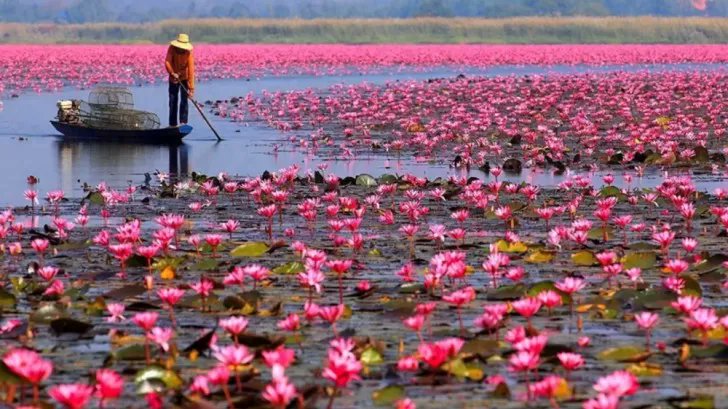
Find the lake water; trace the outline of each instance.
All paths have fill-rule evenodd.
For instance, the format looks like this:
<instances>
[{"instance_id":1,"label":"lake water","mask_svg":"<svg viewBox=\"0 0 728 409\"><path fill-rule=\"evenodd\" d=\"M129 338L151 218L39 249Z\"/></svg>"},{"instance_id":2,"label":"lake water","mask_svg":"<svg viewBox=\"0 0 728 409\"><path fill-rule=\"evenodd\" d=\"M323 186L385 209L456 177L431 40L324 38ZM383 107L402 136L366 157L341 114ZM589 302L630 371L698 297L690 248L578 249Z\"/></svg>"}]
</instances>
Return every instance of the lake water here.
<instances>
[{"instance_id":1,"label":"lake water","mask_svg":"<svg viewBox=\"0 0 728 409\"><path fill-rule=\"evenodd\" d=\"M144 182L144 174L159 171L174 173L200 172L209 174L221 171L244 176L260 175L264 170L274 170L294 164L300 165L303 170L314 169L325 160L293 149L283 142L279 152L273 153L273 144L281 142L282 134L266 127L247 126L216 117L209 117L225 141L218 143L197 113L191 107L190 124L196 129L179 147L63 140L48 122L56 115L56 101L62 99L87 99L88 90L66 89L61 92L40 94L25 93L18 98L5 99L0 119L0 205L21 204L27 175L34 175L40 179L39 190L45 191L61 188L71 196L80 196L82 183L95 184L104 181L116 187ZM681 70L704 69L723 69L718 66L675 65L650 67L640 66L627 67L609 66L595 68L575 66L551 67L495 67L487 69L437 68L424 72L405 69L393 70L379 74L281 77L268 77L249 81L233 80L217 80L199 84L198 95L199 100L216 100L265 91L283 91L311 88L325 88L335 84L351 84L365 82L380 84L389 81L449 77L463 73L467 75L532 75L549 73L610 72L617 70L672 69ZM427 177L447 176L458 172L444 164L422 163L379 155L361 155L350 161L327 161L329 170L339 175L398 173L410 172ZM132 88L137 108L158 113L163 122L167 111L166 83ZM569 175L556 176L551 173L527 172L510 180L524 180L544 186L553 186ZM709 189L726 185L723 178L711 175L698 177L702 189ZM650 187L660 182L660 174L634 181L634 186ZM596 173L593 178L596 183L600 183L601 175ZM470 175L484 177L481 172L474 170Z\"/></svg>"}]
</instances>

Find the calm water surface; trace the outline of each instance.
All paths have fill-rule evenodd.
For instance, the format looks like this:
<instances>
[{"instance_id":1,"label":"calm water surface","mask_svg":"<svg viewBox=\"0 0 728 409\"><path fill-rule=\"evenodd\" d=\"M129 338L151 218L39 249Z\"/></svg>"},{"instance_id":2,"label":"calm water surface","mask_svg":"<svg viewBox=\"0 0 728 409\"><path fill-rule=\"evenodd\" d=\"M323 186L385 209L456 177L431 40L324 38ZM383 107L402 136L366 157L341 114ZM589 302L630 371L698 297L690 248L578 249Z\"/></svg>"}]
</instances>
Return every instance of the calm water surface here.
<instances>
[{"instance_id":1,"label":"calm water surface","mask_svg":"<svg viewBox=\"0 0 728 409\"><path fill-rule=\"evenodd\" d=\"M231 174L248 176L261 174L265 170L274 170L294 164L300 165L303 170L316 169L324 160L289 148L285 143L281 152L273 153L273 144L281 141L282 135L274 130L258 126L246 126L211 116L214 125L224 138L224 142L216 143L214 137L194 110L190 114L190 123L196 130L178 147L63 140L48 122L56 113L56 101L62 99L87 99L88 90L67 89L61 92L41 94L23 94L20 98L6 99L0 115L0 199L0 205L21 204L26 177L31 174L40 178L40 191L62 188L72 196L80 196L82 183L95 184L105 181L114 186L143 182L145 173L159 171L178 173L193 171L211 174L224 170ZM245 95L249 92L278 91L312 88L325 88L334 84L353 84L363 82L379 84L389 81L453 76L462 73L469 75L531 75L549 73L608 72L626 68L611 66L594 68L574 67L498 67L477 70L473 69L439 68L424 73L400 69L378 74L327 76L271 77L249 81L239 80L218 80L200 84L197 95L200 100L213 100ZM457 172L442 164L422 163L377 155L362 155L351 161L327 161L330 170L339 175L398 173L410 172L429 177L446 176ZM164 124L167 110L166 83L132 88L137 108L158 113ZM544 186L553 186L568 177L539 172L526 172L509 180L524 180ZM659 69L722 69L717 66L676 65L655 67L629 67L628 70ZM699 180L703 189L726 187L723 177L701 176ZM661 178L654 176L635 181L633 186L648 187L658 184ZM594 182L600 184L601 174L594 174ZM481 172L474 170L470 175L484 177Z\"/></svg>"}]
</instances>

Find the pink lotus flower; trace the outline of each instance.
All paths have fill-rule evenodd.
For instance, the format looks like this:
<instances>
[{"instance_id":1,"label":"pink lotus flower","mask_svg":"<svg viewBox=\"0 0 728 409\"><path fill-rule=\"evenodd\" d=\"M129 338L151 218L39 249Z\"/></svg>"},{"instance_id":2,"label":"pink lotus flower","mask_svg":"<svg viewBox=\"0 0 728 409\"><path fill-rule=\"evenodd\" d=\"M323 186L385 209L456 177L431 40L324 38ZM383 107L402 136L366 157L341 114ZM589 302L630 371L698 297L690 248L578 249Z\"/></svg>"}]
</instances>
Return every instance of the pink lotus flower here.
<instances>
[{"instance_id":1,"label":"pink lotus flower","mask_svg":"<svg viewBox=\"0 0 728 409\"><path fill-rule=\"evenodd\" d=\"M596 391L607 395L611 395L619 397L635 394L639 388L639 383L636 377L632 373L625 371L616 371L611 374L600 378L593 386Z\"/></svg>"},{"instance_id":2,"label":"pink lotus flower","mask_svg":"<svg viewBox=\"0 0 728 409\"><path fill-rule=\"evenodd\" d=\"M283 376L272 379L272 382L265 387L262 393L262 397L271 404L274 408L278 408L282 409L287 407L291 400L296 397L297 393L295 386L289 382L287 378Z\"/></svg>"},{"instance_id":3,"label":"pink lotus flower","mask_svg":"<svg viewBox=\"0 0 728 409\"><path fill-rule=\"evenodd\" d=\"M81 409L85 407L94 392L94 388L85 384L62 384L51 387L48 392L53 399L68 409Z\"/></svg>"},{"instance_id":4,"label":"pink lotus flower","mask_svg":"<svg viewBox=\"0 0 728 409\"><path fill-rule=\"evenodd\" d=\"M149 341L156 343L164 352L168 352L170 347L169 342L173 336L173 332L172 328L166 328L154 327L149 331L147 332L146 337Z\"/></svg>"},{"instance_id":5,"label":"pink lotus flower","mask_svg":"<svg viewBox=\"0 0 728 409\"><path fill-rule=\"evenodd\" d=\"M132 317L132 321L146 332L149 332L155 325L158 318L159 314L155 312L141 312L136 314Z\"/></svg>"},{"instance_id":6,"label":"pink lotus flower","mask_svg":"<svg viewBox=\"0 0 728 409\"><path fill-rule=\"evenodd\" d=\"M277 327L282 330L292 332L296 331L300 329L300 317L294 313L290 313L286 318L282 320L277 323Z\"/></svg>"},{"instance_id":7,"label":"pink lotus flower","mask_svg":"<svg viewBox=\"0 0 728 409\"><path fill-rule=\"evenodd\" d=\"M557 357L562 366L568 371L572 371L578 369L584 365L584 360L581 354L575 353L565 352L557 353Z\"/></svg>"},{"instance_id":8,"label":"pink lotus flower","mask_svg":"<svg viewBox=\"0 0 728 409\"><path fill-rule=\"evenodd\" d=\"M103 402L111 399L116 399L122 394L124 381L120 375L114 371L109 369L101 369L96 372L95 376L96 382L96 394Z\"/></svg>"}]
</instances>

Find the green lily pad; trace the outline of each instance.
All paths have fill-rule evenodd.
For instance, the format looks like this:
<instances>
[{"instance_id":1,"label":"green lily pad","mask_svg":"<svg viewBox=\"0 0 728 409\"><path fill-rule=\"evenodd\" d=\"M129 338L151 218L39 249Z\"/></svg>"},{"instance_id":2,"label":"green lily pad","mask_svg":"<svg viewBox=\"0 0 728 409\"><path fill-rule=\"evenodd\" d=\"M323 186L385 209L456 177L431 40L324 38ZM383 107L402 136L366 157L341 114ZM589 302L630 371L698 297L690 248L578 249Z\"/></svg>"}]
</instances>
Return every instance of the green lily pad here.
<instances>
[{"instance_id":1,"label":"green lily pad","mask_svg":"<svg viewBox=\"0 0 728 409\"><path fill-rule=\"evenodd\" d=\"M711 395L702 395L700 396L689 396L678 398L672 398L667 400L671 407L678 409L715 409L715 397Z\"/></svg>"},{"instance_id":2,"label":"green lily pad","mask_svg":"<svg viewBox=\"0 0 728 409\"><path fill-rule=\"evenodd\" d=\"M105 200L103 196L100 192L90 192L86 197L85 199L89 201L91 203L95 205L102 206L105 204Z\"/></svg>"},{"instance_id":3,"label":"green lily pad","mask_svg":"<svg viewBox=\"0 0 728 409\"><path fill-rule=\"evenodd\" d=\"M618 187L614 186L607 186L603 188L602 188L599 193L601 197L622 197L623 195L621 191Z\"/></svg>"},{"instance_id":4,"label":"green lily pad","mask_svg":"<svg viewBox=\"0 0 728 409\"><path fill-rule=\"evenodd\" d=\"M403 283L399 288L399 293L404 294L411 294L420 293L426 290L422 283L410 282L412 283Z\"/></svg>"},{"instance_id":5,"label":"green lily pad","mask_svg":"<svg viewBox=\"0 0 728 409\"><path fill-rule=\"evenodd\" d=\"M511 243L504 240L498 240L495 244L498 251L505 253L520 254L524 253L528 251L528 246L521 242L515 242Z\"/></svg>"},{"instance_id":6,"label":"green lily pad","mask_svg":"<svg viewBox=\"0 0 728 409\"><path fill-rule=\"evenodd\" d=\"M370 187L377 186L377 182L375 178L372 176L368 174L361 174L356 177L355 185L359 186Z\"/></svg>"},{"instance_id":7,"label":"green lily pad","mask_svg":"<svg viewBox=\"0 0 728 409\"><path fill-rule=\"evenodd\" d=\"M5 383L9 384L18 385L25 382L23 379L14 373L0 360L0 384Z\"/></svg>"},{"instance_id":8,"label":"green lily pad","mask_svg":"<svg viewBox=\"0 0 728 409\"><path fill-rule=\"evenodd\" d=\"M683 276L682 278L685 282L685 286L683 289L682 295L692 295L702 299L703 292L699 282L693 278L688 276Z\"/></svg>"},{"instance_id":9,"label":"green lily pad","mask_svg":"<svg viewBox=\"0 0 728 409\"><path fill-rule=\"evenodd\" d=\"M574 253L571 255L571 259L572 263L578 266L593 266L598 264L598 261L595 256L593 252L587 250L583 250Z\"/></svg>"},{"instance_id":10,"label":"green lily pad","mask_svg":"<svg viewBox=\"0 0 728 409\"><path fill-rule=\"evenodd\" d=\"M654 290L649 290L638 295L634 300L634 310L641 310L646 309L651 310L660 310L664 308L669 307L671 303L677 299L677 295L673 292L662 289L658 289Z\"/></svg>"},{"instance_id":11,"label":"green lily pad","mask_svg":"<svg viewBox=\"0 0 728 409\"><path fill-rule=\"evenodd\" d=\"M197 271L214 271L218 269L219 265L218 260L211 258L206 258L199 261L192 266L190 270Z\"/></svg>"},{"instance_id":12,"label":"green lily pad","mask_svg":"<svg viewBox=\"0 0 728 409\"><path fill-rule=\"evenodd\" d=\"M111 352L107 360L118 361L141 361L145 360L145 348L143 344L132 344L123 347Z\"/></svg>"},{"instance_id":13,"label":"green lily pad","mask_svg":"<svg viewBox=\"0 0 728 409\"><path fill-rule=\"evenodd\" d=\"M644 348L635 346L624 346L620 347L610 348L602 351L597 355L598 359L607 361L628 362L641 362L647 359L650 355L650 353L646 352Z\"/></svg>"},{"instance_id":14,"label":"green lily pad","mask_svg":"<svg viewBox=\"0 0 728 409\"><path fill-rule=\"evenodd\" d=\"M368 366L380 364L384 362L381 353L374 348L370 347L363 351L361 355L360 360L363 364Z\"/></svg>"},{"instance_id":15,"label":"green lily pad","mask_svg":"<svg viewBox=\"0 0 728 409\"><path fill-rule=\"evenodd\" d=\"M15 307L17 300L15 296L7 291L3 288L0 288L0 310L11 309Z\"/></svg>"},{"instance_id":16,"label":"green lily pad","mask_svg":"<svg viewBox=\"0 0 728 409\"><path fill-rule=\"evenodd\" d=\"M372 392L372 400L376 406L390 406L405 396L405 390L403 386L397 385L390 385Z\"/></svg>"},{"instance_id":17,"label":"green lily pad","mask_svg":"<svg viewBox=\"0 0 728 409\"><path fill-rule=\"evenodd\" d=\"M54 320L58 319L62 317L66 314L65 310L61 308L58 304L54 303L46 303L41 305L37 308L30 314L29 319L31 322L45 324L49 323Z\"/></svg>"},{"instance_id":18,"label":"green lily pad","mask_svg":"<svg viewBox=\"0 0 728 409\"><path fill-rule=\"evenodd\" d=\"M571 302L571 298L568 294L564 293L556 288L554 282L549 280L534 283L530 286L526 292L526 295L533 297L535 297L542 292L550 290L554 291L562 297L562 301L564 304L568 304Z\"/></svg>"},{"instance_id":19,"label":"green lily pad","mask_svg":"<svg viewBox=\"0 0 728 409\"><path fill-rule=\"evenodd\" d=\"M263 255L269 251L270 247L266 243L258 242L248 242L238 246L229 253L233 257L259 257Z\"/></svg>"},{"instance_id":20,"label":"green lily pad","mask_svg":"<svg viewBox=\"0 0 728 409\"><path fill-rule=\"evenodd\" d=\"M441 367L449 373L459 378L470 379L468 380L478 381L483 378L484 374L483 370L479 366L476 362L465 363L461 358L455 358L446 363Z\"/></svg>"},{"instance_id":21,"label":"green lily pad","mask_svg":"<svg viewBox=\"0 0 728 409\"><path fill-rule=\"evenodd\" d=\"M157 380L161 381L166 387L166 388L175 390L179 389L183 386L184 382L176 372L169 370L157 365L152 365L137 372L134 379L135 384L139 384L146 381Z\"/></svg>"},{"instance_id":22,"label":"green lily pad","mask_svg":"<svg viewBox=\"0 0 728 409\"><path fill-rule=\"evenodd\" d=\"M653 251L639 251L635 252L629 252L624 255L621 260L624 269L637 268L644 270L649 269L654 267L657 261L657 254Z\"/></svg>"},{"instance_id":23,"label":"green lily pad","mask_svg":"<svg viewBox=\"0 0 728 409\"><path fill-rule=\"evenodd\" d=\"M508 286L501 286L494 290L490 289L488 290L487 297L488 300L512 300L517 299L523 296L526 291L525 285L519 283L514 285Z\"/></svg>"},{"instance_id":24,"label":"green lily pad","mask_svg":"<svg viewBox=\"0 0 728 409\"><path fill-rule=\"evenodd\" d=\"M524 258L526 262L538 264L549 263L554 259L556 255L556 251L541 250L537 250L528 253Z\"/></svg>"},{"instance_id":25,"label":"green lily pad","mask_svg":"<svg viewBox=\"0 0 728 409\"><path fill-rule=\"evenodd\" d=\"M91 323L84 322L69 318L59 318L50 322L50 326L54 333L58 335L66 333L70 333L83 334L89 331L93 326Z\"/></svg>"},{"instance_id":26,"label":"green lily pad","mask_svg":"<svg viewBox=\"0 0 728 409\"><path fill-rule=\"evenodd\" d=\"M464 355L474 355L484 360L498 353L500 347L498 342L491 339L471 339L466 342L461 349L460 353Z\"/></svg>"},{"instance_id":27,"label":"green lily pad","mask_svg":"<svg viewBox=\"0 0 728 409\"><path fill-rule=\"evenodd\" d=\"M394 175L390 174L382 174L379 178L379 183L382 184L395 184L398 182L398 178Z\"/></svg>"},{"instance_id":28,"label":"green lily pad","mask_svg":"<svg viewBox=\"0 0 728 409\"><path fill-rule=\"evenodd\" d=\"M297 261L293 261L279 266L274 268L271 272L274 274L288 275L292 275L300 273L305 271L305 267L302 262Z\"/></svg>"},{"instance_id":29,"label":"green lily pad","mask_svg":"<svg viewBox=\"0 0 728 409\"><path fill-rule=\"evenodd\" d=\"M589 230L587 234L588 239L596 241L603 241L605 237L605 231L606 233L606 239L609 240L614 237L613 229L609 225L605 228L601 227L595 227Z\"/></svg>"},{"instance_id":30,"label":"green lily pad","mask_svg":"<svg viewBox=\"0 0 728 409\"><path fill-rule=\"evenodd\" d=\"M704 259L693 267L692 270L701 273L706 273L717 269L722 267L722 263L728 260L728 255L717 253L719 254L714 254Z\"/></svg>"}]
</instances>

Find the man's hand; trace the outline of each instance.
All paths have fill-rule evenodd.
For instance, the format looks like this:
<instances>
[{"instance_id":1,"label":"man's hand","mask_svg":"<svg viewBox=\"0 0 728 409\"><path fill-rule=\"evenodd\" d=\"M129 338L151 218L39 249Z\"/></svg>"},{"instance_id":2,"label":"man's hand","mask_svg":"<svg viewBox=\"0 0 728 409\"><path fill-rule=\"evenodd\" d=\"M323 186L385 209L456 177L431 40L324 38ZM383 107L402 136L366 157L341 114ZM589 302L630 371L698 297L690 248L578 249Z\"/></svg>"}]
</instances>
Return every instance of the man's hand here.
<instances>
[{"instance_id":1,"label":"man's hand","mask_svg":"<svg viewBox=\"0 0 728 409\"><path fill-rule=\"evenodd\" d=\"M193 89L189 89L188 96L189 98L193 99L194 97L194 91Z\"/></svg>"},{"instance_id":2,"label":"man's hand","mask_svg":"<svg viewBox=\"0 0 728 409\"><path fill-rule=\"evenodd\" d=\"M179 74L175 73L172 73L171 75L175 80L179 81Z\"/></svg>"}]
</instances>

